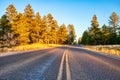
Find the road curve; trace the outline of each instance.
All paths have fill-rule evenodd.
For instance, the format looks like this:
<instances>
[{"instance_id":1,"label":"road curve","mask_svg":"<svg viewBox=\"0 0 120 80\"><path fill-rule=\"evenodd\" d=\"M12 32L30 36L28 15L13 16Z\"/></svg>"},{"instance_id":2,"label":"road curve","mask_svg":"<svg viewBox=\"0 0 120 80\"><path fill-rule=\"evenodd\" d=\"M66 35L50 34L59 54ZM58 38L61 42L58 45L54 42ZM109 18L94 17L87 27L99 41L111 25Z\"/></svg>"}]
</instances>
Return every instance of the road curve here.
<instances>
[{"instance_id":1,"label":"road curve","mask_svg":"<svg viewBox=\"0 0 120 80\"><path fill-rule=\"evenodd\" d=\"M41 50L34 51L30 52L26 52L22 54L18 54L0 57L0 80L120 80L120 60L114 59L113 58L104 56L91 51L86 50L80 47L70 46L62 46L64 47L59 47Z\"/></svg>"}]
</instances>

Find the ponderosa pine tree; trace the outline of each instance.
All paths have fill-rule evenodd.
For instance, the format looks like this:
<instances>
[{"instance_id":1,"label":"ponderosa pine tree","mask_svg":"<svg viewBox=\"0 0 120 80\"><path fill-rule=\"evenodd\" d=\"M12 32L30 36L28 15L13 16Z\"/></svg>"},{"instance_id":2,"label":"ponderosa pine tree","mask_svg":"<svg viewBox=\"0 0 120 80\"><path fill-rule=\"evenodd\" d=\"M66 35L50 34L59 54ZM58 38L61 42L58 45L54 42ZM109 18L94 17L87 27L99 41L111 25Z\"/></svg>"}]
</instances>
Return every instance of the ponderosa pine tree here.
<instances>
[{"instance_id":1,"label":"ponderosa pine tree","mask_svg":"<svg viewBox=\"0 0 120 80\"><path fill-rule=\"evenodd\" d=\"M33 40L34 37L32 37L33 32L34 33L33 29L35 28L34 23L34 12L30 4L28 4L24 10L25 21L26 23L25 22L25 27L27 27L29 32L28 36L30 37L28 37L30 41L29 43L33 43L34 42L34 38Z\"/></svg>"},{"instance_id":2,"label":"ponderosa pine tree","mask_svg":"<svg viewBox=\"0 0 120 80\"><path fill-rule=\"evenodd\" d=\"M10 4L6 9L6 13L8 17L8 18L10 21L12 23L14 19L17 15L17 13L16 9L13 4Z\"/></svg>"},{"instance_id":3,"label":"ponderosa pine tree","mask_svg":"<svg viewBox=\"0 0 120 80\"><path fill-rule=\"evenodd\" d=\"M58 25L56 20L54 20L53 16L50 14L48 14L47 17L47 26L49 37L49 42L53 44L57 42L57 33Z\"/></svg>"},{"instance_id":4,"label":"ponderosa pine tree","mask_svg":"<svg viewBox=\"0 0 120 80\"><path fill-rule=\"evenodd\" d=\"M110 36L109 27L104 24L101 29L102 35L102 44L105 44L103 45L108 44L108 40Z\"/></svg>"},{"instance_id":5,"label":"ponderosa pine tree","mask_svg":"<svg viewBox=\"0 0 120 80\"><path fill-rule=\"evenodd\" d=\"M74 41L76 37L75 28L74 30L74 25L70 24L69 24L67 28L68 28L68 34L69 32L68 38L68 42L69 44L73 44Z\"/></svg>"},{"instance_id":6,"label":"ponderosa pine tree","mask_svg":"<svg viewBox=\"0 0 120 80\"><path fill-rule=\"evenodd\" d=\"M111 27L117 28L118 24L120 20L119 15L116 14L118 13L113 12L111 16L110 17L109 24L113 26Z\"/></svg>"},{"instance_id":7,"label":"ponderosa pine tree","mask_svg":"<svg viewBox=\"0 0 120 80\"><path fill-rule=\"evenodd\" d=\"M18 14L19 15L17 11L16 10L16 9L13 4L10 4L6 9L6 15L7 15L10 22L11 29L11 33L10 34L12 38L13 43L14 42L17 42L16 38L18 37L16 33L13 31L16 31L18 23L17 25L18 18ZM16 44L17 43L13 44L16 45Z\"/></svg>"},{"instance_id":8,"label":"ponderosa pine tree","mask_svg":"<svg viewBox=\"0 0 120 80\"><path fill-rule=\"evenodd\" d=\"M52 36L51 34L52 40L52 44L56 44L58 42L58 38L57 34L58 30L58 24L56 20L53 20L51 30L51 32Z\"/></svg>"},{"instance_id":9,"label":"ponderosa pine tree","mask_svg":"<svg viewBox=\"0 0 120 80\"><path fill-rule=\"evenodd\" d=\"M44 42L42 43L49 44L49 37L50 37L48 28L47 23L47 17L45 16L43 16L41 23L41 33L40 33L42 41Z\"/></svg>"},{"instance_id":10,"label":"ponderosa pine tree","mask_svg":"<svg viewBox=\"0 0 120 80\"><path fill-rule=\"evenodd\" d=\"M99 24L97 20L97 17L98 16L94 15L91 22L92 24L91 23L92 27L96 28L100 25Z\"/></svg>"},{"instance_id":11,"label":"ponderosa pine tree","mask_svg":"<svg viewBox=\"0 0 120 80\"><path fill-rule=\"evenodd\" d=\"M40 12L37 12L34 19L34 25L33 23L34 27L32 30L34 31L31 33L31 35L33 43L41 42L41 34L42 36L41 31L42 27L41 26L41 17L39 13Z\"/></svg>"},{"instance_id":12,"label":"ponderosa pine tree","mask_svg":"<svg viewBox=\"0 0 120 80\"><path fill-rule=\"evenodd\" d=\"M91 36L90 36L88 31L84 31L84 34L83 32L81 43L85 45L89 45L93 44L92 39L91 41Z\"/></svg>"},{"instance_id":13,"label":"ponderosa pine tree","mask_svg":"<svg viewBox=\"0 0 120 80\"><path fill-rule=\"evenodd\" d=\"M98 29L99 23L97 20L97 16L95 15L94 15L91 21L91 26L93 27L89 28L89 32L93 42L94 42L94 45L96 45L100 43L101 39L101 31L99 27Z\"/></svg>"},{"instance_id":14,"label":"ponderosa pine tree","mask_svg":"<svg viewBox=\"0 0 120 80\"><path fill-rule=\"evenodd\" d=\"M65 25L66 24L62 24L59 29L58 32L58 39L60 44L65 44L68 38L68 31Z\"/></svg>"},{"instance_id":15,"label":"ponderosa pine tree","mask_svg":"<svg viewBox=\"0 0 120 80\"><path fill-rule=\"evenodd\" d=\"M110 34L110 39L109 39L111 44L117 44L117 39L118 35L117 37L118 33L117 33L119 29L118 28L118 24L120 21L119 15L116 14L118 13L113 12L111 16L108 18L110 18L109 23L112 28L112 31L110 32L111 36Z\"/></svg>"},{"instance_id":16,"label":"ponderosa pine tree","mask_svg":"<svg viewBox=\"0 0 120 80\"><path fill-rule=\"evenodd\" d=\"M19 24L15 26L17 26L16 31L13 31L18 35L18 39L17 37L18 40L18 43L22 45L27 44L30 42L29 36L30 32L29 33L29 28L26 23L27 23L26 17L22 14L21 13L18 15L18 19L17 24Z\"/></svg>"},{"instance_id":17,"label":"ponderosa pine tree","mask_svg":"<svg viewBox=\"0 0 120 80\"><path fill-rule=\"evenodd\" d=\"M0 43L5 46L6 45L10 45L10 44L11 35L10 37L11 27L9 23L8 17L5 15L3 15L0 20Z\"/></svg>"}]
</instances>

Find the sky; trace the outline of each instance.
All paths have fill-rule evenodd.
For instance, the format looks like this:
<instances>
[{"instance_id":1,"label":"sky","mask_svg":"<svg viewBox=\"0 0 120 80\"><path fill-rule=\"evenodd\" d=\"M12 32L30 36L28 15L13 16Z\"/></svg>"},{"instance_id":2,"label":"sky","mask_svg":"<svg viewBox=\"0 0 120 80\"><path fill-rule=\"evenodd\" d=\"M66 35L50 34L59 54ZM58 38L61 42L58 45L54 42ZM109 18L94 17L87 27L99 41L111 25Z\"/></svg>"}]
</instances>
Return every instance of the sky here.
<instances>
[{"instance_id":1,"label":"sky","mask_svg":"<svg viewBox=\"0 0 120 80\"><path fill-rule=\"evenodd\" d=\"M91 21L94 14L98 15L97 16L98 21L100 26L98 27L100 27L104 24L108 25L109 16L113 13L111 12L116 12L120 17L120 0L0 0L0 18L4 13L5 15L6 9L10 4L14 4L15 8L16 6L17 11L23 13L25 8L27 4L30 4L32 7L35 13L38 12L39 12L42 17L47 14L50 13L52 14L55 20L57 20L59 25L63 24L63 23L67 25L69 24L73 24L74 25L77 37L82 37L83 32L88 29L91 25Z\"/></svg>"}]
</instances>

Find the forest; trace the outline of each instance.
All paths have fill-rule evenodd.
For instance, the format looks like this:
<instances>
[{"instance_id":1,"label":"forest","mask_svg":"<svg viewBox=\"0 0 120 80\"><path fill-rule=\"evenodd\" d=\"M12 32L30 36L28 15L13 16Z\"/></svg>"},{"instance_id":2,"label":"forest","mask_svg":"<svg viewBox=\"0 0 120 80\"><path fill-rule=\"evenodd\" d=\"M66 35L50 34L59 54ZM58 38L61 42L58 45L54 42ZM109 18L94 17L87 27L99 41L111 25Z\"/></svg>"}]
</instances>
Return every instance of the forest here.
<instances>
[{"instance_id":1,"label":"forest","mask_svg":"<svg viewBox=\"0 0 120 80\"><path fill-rule=\"evenodd\" d=\"M75 29L73 24L69 24L67 27L64 23L62 25L58 25L57 20L56 21L50 12L49 14L45 15L42 18L39 12L35 13L34 12L31 5L29 4L26 6L23 13L18 12L13 4L10 4L6 9L6 13L1 17L0 22L0 45L6 46L23 45L36 43L45 44L73 44L76 37Z\"/></svg>"},{"instance_id":2,"label":"forest","mask_svg":"<svg viewBox=\"0 0 120 80\"><path fill-rule=\"evenodd\" d=\"M0 45L3 46L10 46L23 45L36 43L45 44L76 44L76 34L73 23L66 26L64 23L62 25L58 25L58 23L50 13L41 17L40 13L39 12L35 13L34 12L31 5L29 4L26 6L23 13L18 12L13 4L10 4L6 9L6 11L4 15L0 18ZM115 12L113 12L110 16L108 21L109 25L107 25L105 24L100 27L98 20L96 15L93 15L91 22L91 27L88 27L88 29L84 31L84 32L81 38L78 39L78 44L89 45L107 45L120 44L120 24L119 26L120 19L119 15Z\"/></svg>"},{"instance_id":3,"label":"forest","mask_svg":"<svg viewBox=\"0 0 120 80\"><path fill-rule=\"evenodd\" d=\"M104 24L101 28L99 25L99 21L98 23L97 17L98 16L94 15L91 21L91 27L88 27L88 30L84 31L81 42L78 42L83 44L86 45L111 45L120 44L120 24L119 26L120 19L119 15L115 12L113 12L109 18L108 22L109 24L110 25L106 25Z\"/></svg>"}]
</instances>

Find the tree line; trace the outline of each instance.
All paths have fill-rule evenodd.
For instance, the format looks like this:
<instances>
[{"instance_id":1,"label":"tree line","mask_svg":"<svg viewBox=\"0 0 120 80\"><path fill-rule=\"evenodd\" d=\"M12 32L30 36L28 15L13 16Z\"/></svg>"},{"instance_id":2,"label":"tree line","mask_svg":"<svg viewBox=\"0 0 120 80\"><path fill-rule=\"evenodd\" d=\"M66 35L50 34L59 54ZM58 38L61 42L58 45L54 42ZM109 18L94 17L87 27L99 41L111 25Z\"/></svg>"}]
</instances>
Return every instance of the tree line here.
<instances>
[{"instance_id":1,"label":"tree line","mask_svg":"<svg viewBox=\"0 0 120 80\"><path fill-rule=\"evenodd\" d=\"M12 45L20 45L36 43L49 44L73 44L74 41L76 37L74 26L73 24L69 24L67 27L65 24L63 24L59 26L57 22L49 12L49 14L42 17L41 16L38 11L36 14L35 14L30 4L27 5L23 13L18 12L13 4L11 4L6 8L6 12L5 15L2 16L0 20L0 44L5 45L3 44Z\"/></svg>"},{"instance_id":2,"label":"tree line","mask_svg":"<svg viewBox=\"0 0 120 80\"><path fill-rule=\"evenodd\" d=\"M113 12L109 18L109 25L105 25L105 24L101 27L99 27L99 23L97 19L97 17L98 16L94 15L91 21L91 27L88 28L88 30L84 31L82 38L81 43L85 45L103 45L116 44L120 44L120 26L118 25L120 21L120 19L119 15L115 12Z\"/></svg>"}]
</instances>

